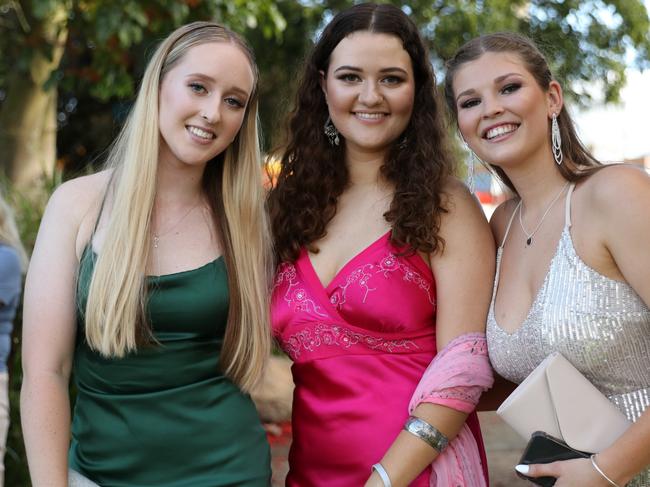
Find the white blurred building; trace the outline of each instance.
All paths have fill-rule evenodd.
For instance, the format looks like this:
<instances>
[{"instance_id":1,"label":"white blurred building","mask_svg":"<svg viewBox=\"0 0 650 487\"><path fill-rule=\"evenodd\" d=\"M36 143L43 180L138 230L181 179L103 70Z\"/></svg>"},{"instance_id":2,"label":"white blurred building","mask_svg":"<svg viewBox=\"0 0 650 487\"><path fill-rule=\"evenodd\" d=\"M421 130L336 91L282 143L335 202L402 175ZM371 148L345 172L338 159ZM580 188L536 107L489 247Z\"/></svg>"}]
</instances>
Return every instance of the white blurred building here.
<instances>
[{"instance_id":1,"label":"white blurred building","mask_svg":"<svg viewBox=\"0 0 650 487\"><path fill-rule=\"evenodd\" d=\"M576 122L581 139L597 158L605 162L634 162L638 164L645 164L646 168L650 169L650 69L642 73L630 69L627 73L627 83L621 92L621 103L616 105L601 105L573 114Z\"/></svg>"}]
</instances>

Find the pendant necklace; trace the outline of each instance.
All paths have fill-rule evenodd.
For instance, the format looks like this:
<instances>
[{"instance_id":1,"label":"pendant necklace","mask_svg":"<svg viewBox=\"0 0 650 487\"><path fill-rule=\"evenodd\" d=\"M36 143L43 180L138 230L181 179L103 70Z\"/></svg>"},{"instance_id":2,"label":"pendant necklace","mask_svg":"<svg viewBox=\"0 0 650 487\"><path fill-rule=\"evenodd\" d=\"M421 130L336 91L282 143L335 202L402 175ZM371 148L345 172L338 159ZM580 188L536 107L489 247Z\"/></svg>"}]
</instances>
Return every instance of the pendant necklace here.
<instances>
[{"instance_id":1,"label":"pendant necklace","mask_svg":"<svg viewBox=\"0 0 650 487\"><path fill-rule=\"evenodd\" d=\"M529 233L524 226L522 219L523 205L523 200L520 201L519 206L519 213L518 217L520 226L522 230L526 237L526 247L531 246L533 239L533 237L537 232L541 226L546 217L555 203L564 192L571 182L567 182L552 200L547 207L545 211L533 231Z\"/></svg>"},{"instance_id":2,"label":"pendant necklace","mask_svg":"<svg viewBox=\"0 0 650 487\"><path fill-rule=\"evenodd\" d=\"M192 211L198 207L201 202L201 198L199 198L196 204L195 204L185 213L169 228L165 231L160 233L153 233L152 238L153 247L157 250L160 240L160 238L168 234L178 226Z\"/></svg>"}]
</instances>

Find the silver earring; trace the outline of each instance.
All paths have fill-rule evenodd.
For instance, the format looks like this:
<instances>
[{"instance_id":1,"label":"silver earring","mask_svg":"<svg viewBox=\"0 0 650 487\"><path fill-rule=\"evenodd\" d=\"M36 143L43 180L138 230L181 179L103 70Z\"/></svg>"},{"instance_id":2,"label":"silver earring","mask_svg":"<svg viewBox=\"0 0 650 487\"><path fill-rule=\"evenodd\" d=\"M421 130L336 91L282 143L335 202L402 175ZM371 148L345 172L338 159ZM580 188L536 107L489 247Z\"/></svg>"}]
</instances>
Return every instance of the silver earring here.
<instances>
[{"instance_id":1,"label":"silver earring","mask_svg":"<svg viewBox=\"0 0 650 487\"><path fill-rule=\"evenodd\" d=\"M557 165L561 165L563 161L563 155L561 146L562 142L561 137L559 126L557 119L557 115L554 113L552 117L551 135L552 143L553 156L555 161Z\"/></svg>"},{"instance_id":2,"label":"silver earring","mask_svg":"<svg viewBox=\"0 0 650 487\"><path fill-rule=\"evenodd\" d=\"M470 193L474 194L475 190L475 180L474 176L475 172L475 160L477 157L473 151L470 151L471 155L469 160L467 164L467 172L466 185L468 186Z\"/></svg>"},{"instance_id":3,"label":"silver earring","mask_svg":"<svg viewBox=\"0 0 650 487\"><path fill-rule=\"evenodd\" d=\"M475 163L478 158L472 149L463 141L466 151L469 153L469 159L466 159L467 172L466 176L465 183L469 189L472 194L475 192L475 180L474 176L475 172Z\"/></svg>"},{"instance_id":4,"label":"silver earring","mask_svg":"<svg viewBox=\"0 0 650 487\"><path fill-rule=\"evenodd\" d=\"M332 122L329 114L323 128L324 129L324 133L328 139L330 145L334 146L338 146L340 142L339 135L338 131Z\"/></svg>"}]
</instances>

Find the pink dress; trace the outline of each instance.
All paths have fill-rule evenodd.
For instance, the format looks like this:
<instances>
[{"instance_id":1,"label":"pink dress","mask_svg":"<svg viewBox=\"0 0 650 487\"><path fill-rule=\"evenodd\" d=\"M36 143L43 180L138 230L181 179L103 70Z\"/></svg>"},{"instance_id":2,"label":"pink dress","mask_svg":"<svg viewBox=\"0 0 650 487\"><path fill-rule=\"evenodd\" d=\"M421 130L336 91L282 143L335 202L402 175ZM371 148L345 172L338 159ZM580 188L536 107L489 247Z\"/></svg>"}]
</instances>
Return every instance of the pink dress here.
<instances>
[{"instance_id":1,"label":"pink dress","mask_svg":"<svg viewBox=\"0 0 650 487\"><path fill-rule=\"evenodd\" d=\"M341 487L362 486L371 473L371 466L382 458L401 430L408 415L409 401L424 372L436 353L435 328L435 284L432 273L419 254L399 255L401 250L390 243L390 231L358 254L346 264L327 287L323 287L304 248L295 263L284 263L279 266L275 280L272 302L272 316L274 333L283 349L294 362L293 441L289 456L290 470L286 486L315 487ZM467 421L478 443L483 465L485 461L482 441L476 418L473 413ZM429 487L430 466L410 486Z\"/></svg>"}]
</instances>

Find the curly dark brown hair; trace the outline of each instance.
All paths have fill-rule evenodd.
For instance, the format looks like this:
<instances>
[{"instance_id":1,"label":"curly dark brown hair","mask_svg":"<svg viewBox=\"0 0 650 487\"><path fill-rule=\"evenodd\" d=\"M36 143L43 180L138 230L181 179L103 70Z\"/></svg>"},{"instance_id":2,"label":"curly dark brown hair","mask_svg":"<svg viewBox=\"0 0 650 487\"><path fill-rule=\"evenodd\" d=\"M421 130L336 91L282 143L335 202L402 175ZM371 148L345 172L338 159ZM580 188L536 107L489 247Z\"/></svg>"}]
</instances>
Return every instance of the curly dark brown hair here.
<instances>
[{"instance_id":1,"label":"curly dark brown hair","mask_svg":"<svg viewBox=\"0 0 650 487\"><path fill-rule=\"evenodd\" d=\"M381 169L382 176L395 187L393 199L384 217L392 226L392 242L413 251L432 253L441 250L444 243L439 235L441 213L445 211L442 194L444 184L453 172L454 163L449 147L434 76L427 50L416 27L404 12L392 5L367 3L357 5L337 14L324 30L307 59L296 96L294 108L289 117L287 142L279 152L282 165L277 181L269 194L269 205L276 250L280 261L295 261L303 245L317 253L314 243L326 235L327 226L337 212L337 200L347 186L349 177L345 161L345 140L338 146L331 146L322 129L328 117L328 109L320 84L320 72L327 72L332 52L343 38L357 31L364 31L392 35L400 39L412 62L415 81L414 105L410 121L402 135L395 140Z\"/></svg>"}]
</instances>

